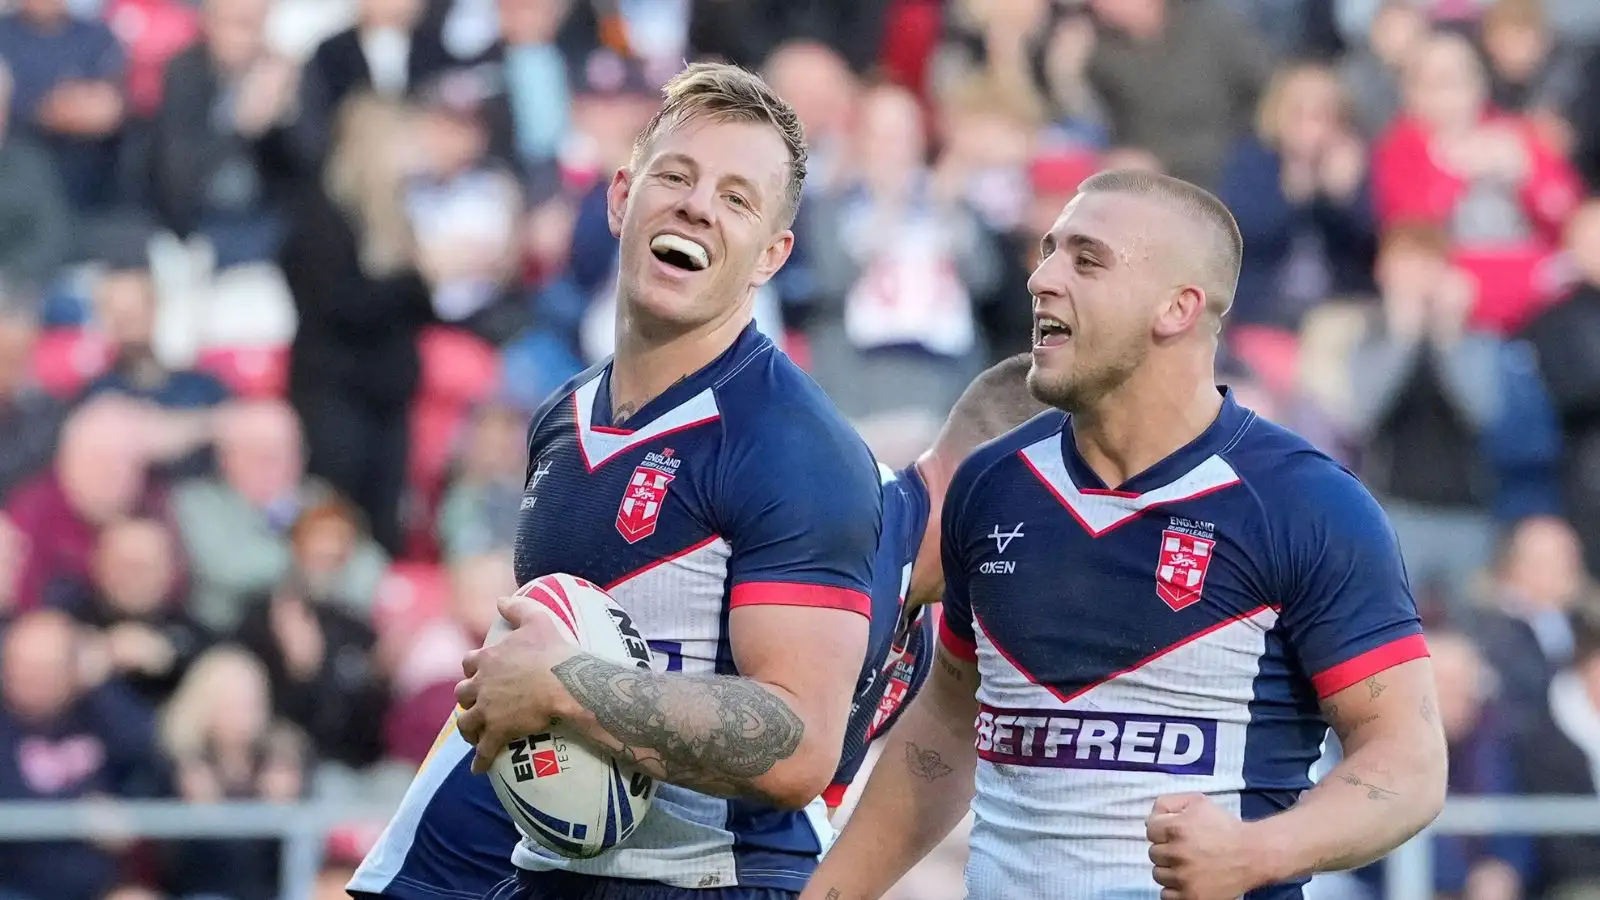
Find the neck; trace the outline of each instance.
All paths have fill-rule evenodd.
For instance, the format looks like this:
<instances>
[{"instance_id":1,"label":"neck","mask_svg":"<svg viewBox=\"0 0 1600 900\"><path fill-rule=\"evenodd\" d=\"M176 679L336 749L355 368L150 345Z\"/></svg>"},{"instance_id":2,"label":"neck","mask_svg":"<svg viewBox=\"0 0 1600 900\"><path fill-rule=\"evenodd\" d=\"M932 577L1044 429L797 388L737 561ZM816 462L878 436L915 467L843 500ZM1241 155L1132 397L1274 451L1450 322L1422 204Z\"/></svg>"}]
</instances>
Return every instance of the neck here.
<instances>
[{"instance_id":1,"label":"neck","mask_svg":"<svg viewBox=\"0 0 1600 900\"><path fill-rule=\"evenodd\" d=\"M712 362L732 345L749 321L749 316L732 315L686 333L657 334L630 315L618 314L615 347L610 383L611 405L614 420L619 424L634 414L638 409L675 384Z\"/></svg>"},{"instance_id":2,"label":"neck","mask_svg":"<svg viewBox=\"0 0 1600 900\"><path fill-rule=\"evenodd\" d=\"M1216 419L1223 401L1215 386L1213 367L1208 363L1185 373L1173 373L1165 367L1150 366L1086 410L1072 413L1073 441L1086 464L1110 487L1120 485L1174 453L1204 432ZM1194 391L1173 393L1165 385L1194 383Z\"/></svg>"}]
</instances>

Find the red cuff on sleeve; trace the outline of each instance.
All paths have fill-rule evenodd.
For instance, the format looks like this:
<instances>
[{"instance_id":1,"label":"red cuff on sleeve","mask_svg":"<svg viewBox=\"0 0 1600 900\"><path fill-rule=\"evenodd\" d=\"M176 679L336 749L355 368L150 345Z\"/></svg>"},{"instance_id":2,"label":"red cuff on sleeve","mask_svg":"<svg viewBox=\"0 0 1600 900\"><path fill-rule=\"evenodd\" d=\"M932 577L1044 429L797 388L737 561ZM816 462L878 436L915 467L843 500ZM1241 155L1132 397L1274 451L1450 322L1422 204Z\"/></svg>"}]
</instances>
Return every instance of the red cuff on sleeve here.
<instances>
[{"instance_id":1,"label":"red cuff on sleeve","mask_svg":"<svg viewBox=\"0 0 1600 900\"><path fill-rule=\"evenodd\" d=\"M871 619L871 599L868 594L852 589L821 585L779 582L748 582L733 586L730 597L730 607L754 605L772 605L832 608L856 613Z\"/></svg>"},{"instance_id":2,"label":"red cuff on sleeve","mask_svg":"<svg viewBox=\"0 0 1600 900\"><path fill-rule=\"evenodd\" d=\"M1406 662L1430 656L1425 638L1421 633L1400 638L1360 654L1355 657L1312 676L1313 684L1320 698L1325 698L1380 672Z\"/></svg>"},{"instance_id":3,"label":"red cuff on sleeve","mask_svg":"<svg viewBox=\"0 0 1600 900\"><path fill-rule=\"evenodd\" d=\"M975 641L957 634L950 628L948 616L939 618L939 630L940 642L951 654L964 661L975 664L977 656Z\"/></svg>"},{"instance_id":4,"label":"red cuff on sleeve","mask_svg":"<svg viewBox=\"0 0 1600 900\"><path fill-rule=\"evenodd\" d=\"M823 792L822 797L827 807L831 811L836 810L842 802L850 787L850 783L836 783L831 785Z\"/></svg>"}]
</instances>

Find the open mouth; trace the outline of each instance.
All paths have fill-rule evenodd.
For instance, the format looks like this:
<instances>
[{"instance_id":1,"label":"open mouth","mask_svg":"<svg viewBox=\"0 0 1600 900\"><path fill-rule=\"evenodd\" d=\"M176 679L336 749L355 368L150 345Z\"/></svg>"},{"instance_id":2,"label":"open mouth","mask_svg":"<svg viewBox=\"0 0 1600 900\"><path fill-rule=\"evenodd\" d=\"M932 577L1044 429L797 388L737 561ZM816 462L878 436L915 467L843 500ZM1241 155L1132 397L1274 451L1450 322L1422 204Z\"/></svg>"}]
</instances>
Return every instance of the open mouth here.
<instances>
[{"instance_id":1,"label":"open mouth","mask_svg":"<svg viewBox=\"0 0 1600 900\"><path fill-rule=\"evenodd\" d=\"M686 272L696 272L704 270L709 264L709 253L705 247L694 241L676 234L660 234L651 241L650 248L654 256L663 263Z\"/></svg>"},{"instance_id":2,"label":"open mouth","mask_svg":"<svg viewBox=\"0 0 1600 900\"><path fill-rule=\"evenodd\" d=\"M1041 316L1036 319L1035 326L1035 347L1053 347L1065 344L1072 337L1072 328L1058 319L1048 316Z\"/></svg>"}]
</instances>

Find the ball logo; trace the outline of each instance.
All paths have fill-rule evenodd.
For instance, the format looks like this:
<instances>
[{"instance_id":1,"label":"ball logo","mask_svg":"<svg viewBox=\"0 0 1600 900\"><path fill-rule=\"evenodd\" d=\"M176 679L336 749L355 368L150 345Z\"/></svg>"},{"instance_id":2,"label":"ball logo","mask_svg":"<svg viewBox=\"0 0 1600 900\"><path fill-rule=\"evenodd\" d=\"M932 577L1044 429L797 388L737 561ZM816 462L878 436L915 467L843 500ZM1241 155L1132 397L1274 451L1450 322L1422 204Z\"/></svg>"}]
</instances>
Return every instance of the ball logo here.
<instances>
[{"instance_id":1,"label":"ball logo","mask_svg":"<svg viewBox=\"0 0 1600 900\"><path fill-rule=\"evenodd\" d=\"M508 748L511 752L513 775L518 784L535 779L556 776L564 773L567 753L564 742L558 744L551 734L543 733L529 736L509 743Z\"/></svg>"},{"instance_id":2,"label":"ball logo","mask_svg":"<svg viewBox=\"0 0 1600 900\"><path fill-rule=\"evenodd\" d=\"M613 621L622 637L629 656L640 668L650 670L652 658L649 645L632 623L631 618L624 610L614 605L608 608Z\"/></svg>"}]
</instances>

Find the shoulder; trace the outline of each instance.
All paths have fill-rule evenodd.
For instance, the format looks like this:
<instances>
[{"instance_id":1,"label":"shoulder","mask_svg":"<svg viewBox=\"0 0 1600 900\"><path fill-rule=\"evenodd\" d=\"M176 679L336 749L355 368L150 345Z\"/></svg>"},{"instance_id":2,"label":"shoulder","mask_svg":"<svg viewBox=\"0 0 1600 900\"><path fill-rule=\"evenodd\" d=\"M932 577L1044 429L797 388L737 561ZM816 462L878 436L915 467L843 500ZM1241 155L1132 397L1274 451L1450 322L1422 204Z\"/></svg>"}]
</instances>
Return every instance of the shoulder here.
<instances>
[{"instance_id":1,"label":"shoulder","mask_svg":"<svg viewBox=\"0 0 1600 900\"><path fill-rule=\"evenodd\" d=\"M1256 416L1234 444L1222 454L1245 488L1251 491L1270 524L1277 529L1296 523L1315 523L1320 528L1341 528L1349 526L1383 524L1386 530L1388 522L1374 497L1350 470L1291 430Z\"/></svg>"},{"instance_id":2,"label":"shoulder","mask_svg":"<svg viewBox=\"0 0 1600 900\"><path fill-rule=\"evenodd\" d=\"M727 445L737 458L758 455L776 464L836 472L839 476L868 481L876 491L881 482L877 464L864 442L819 386L787 356L767 342L748 356L713 387Z\"/></svg>"},{"instance_id":3,"label":"shoulder","mask_svg":"<svg viewBox=\"0 0 1600 900\"><path fill-rule=\"evenodd\" d=\"M1007 469L1003 464L1017 457L1030 447L1046 440L1057 439L1065 426L1067 415L1057 410L1047 410L1012 430L979 446L957 466L946 494L945 510L957 510L983 486L1002 475Z\"/></svg>"},{"instance_id":4,"label":"shoulder","mask_svg":"<svg viewBox=\"0 0 1600 900\"><path fill-rule=\"evenodd\" d=\"M554 411L574 393L577 389L600 375L609 360L596 364L571 377L544 398L535 409L529 423L529 437L530 441Z\"/></svg>"}]
</instances>

